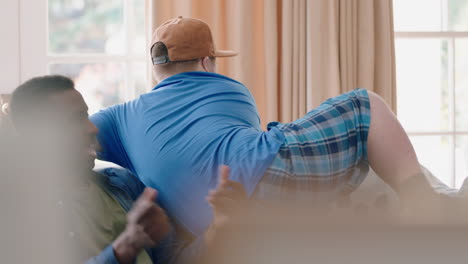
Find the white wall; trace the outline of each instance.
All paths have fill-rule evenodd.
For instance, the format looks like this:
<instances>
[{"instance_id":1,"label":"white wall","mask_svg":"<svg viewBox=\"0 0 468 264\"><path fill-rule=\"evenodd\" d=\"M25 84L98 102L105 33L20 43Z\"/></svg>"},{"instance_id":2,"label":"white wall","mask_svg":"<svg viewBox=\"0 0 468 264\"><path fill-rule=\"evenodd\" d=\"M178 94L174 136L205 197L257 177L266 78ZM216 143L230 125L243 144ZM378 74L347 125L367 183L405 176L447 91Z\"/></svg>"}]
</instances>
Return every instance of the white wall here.
<instances>
[{"instance_id":1,"label":"white wall","mask_svg":"<svg viewBox=\"0 0 468 264\"><path fill-rule=\"evenodd\" d=\"M1 38L0 45L0 94L6 93L10 93L20 84L20 57L19 26L19 4L20 0L2 0L0 11L0 34Z\"/></svg>"}]
</instances>

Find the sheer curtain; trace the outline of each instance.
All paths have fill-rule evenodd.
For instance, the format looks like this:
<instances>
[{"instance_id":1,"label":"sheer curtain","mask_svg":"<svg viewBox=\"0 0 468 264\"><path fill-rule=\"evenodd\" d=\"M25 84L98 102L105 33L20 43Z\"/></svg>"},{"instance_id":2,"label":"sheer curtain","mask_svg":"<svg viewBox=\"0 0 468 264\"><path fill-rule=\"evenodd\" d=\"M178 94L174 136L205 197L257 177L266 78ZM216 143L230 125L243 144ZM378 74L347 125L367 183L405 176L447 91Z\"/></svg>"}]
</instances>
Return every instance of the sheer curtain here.
<instances>
[{"instance_id":1,"label":"sheer curtain","mask_svg":"<svg viewBox=\"0 0 468 264\"><path fill-rule=\"evenodd\" d=\"M392 0L155 0L150 3L153 13L151 24L153 30L164 21L180 15L202 19L208 23L212 29L216 45L222 49L233 49L239 52L239 57L218 60L218 72L242 82L250 89L256 100L263 126L272 121L288 122L298 118L328 98L359 87L374 91L382 96L395 111L396 107Z\"/></svg>"}]
</instances>

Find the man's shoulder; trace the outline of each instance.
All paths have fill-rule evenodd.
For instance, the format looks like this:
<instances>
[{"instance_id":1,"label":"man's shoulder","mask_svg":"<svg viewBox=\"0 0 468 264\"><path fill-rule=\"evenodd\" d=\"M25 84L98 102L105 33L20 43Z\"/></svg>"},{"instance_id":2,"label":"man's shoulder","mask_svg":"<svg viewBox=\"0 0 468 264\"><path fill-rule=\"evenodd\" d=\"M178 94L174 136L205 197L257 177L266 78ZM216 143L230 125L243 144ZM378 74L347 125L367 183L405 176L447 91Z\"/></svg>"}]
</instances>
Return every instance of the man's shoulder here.
<instances>
[{"instance_id":1,"label":"man's shoulder","mask_svg":"<svg viewBox=\"0 0 468 264\"><path fill-rule=\"evenodd\" d=\"M142 96L147 95L144 93L134 99L109 106L102 109L91 115L90 118L91 120L95 119L106 118L118 118L121 114L131 112L139 102L140 101Z\"/></svg>"}]
</instances>

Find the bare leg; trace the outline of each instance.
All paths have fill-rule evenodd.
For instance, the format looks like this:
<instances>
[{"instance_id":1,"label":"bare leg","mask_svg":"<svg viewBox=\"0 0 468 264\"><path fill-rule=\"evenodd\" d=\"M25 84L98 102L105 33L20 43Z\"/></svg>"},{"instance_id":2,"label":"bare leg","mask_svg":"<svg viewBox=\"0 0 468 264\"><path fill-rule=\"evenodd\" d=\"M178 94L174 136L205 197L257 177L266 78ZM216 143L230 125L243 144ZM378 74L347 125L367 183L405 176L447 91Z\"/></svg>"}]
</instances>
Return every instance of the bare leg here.
<instances>
[{"instance_id":1,"label":"bare leg","mask_svg":"<svg viewBox=\"0 0 468 264\"><path fill-rule=\"evenodd\" d=\"M436 193L422 173L420 167L416 154L410 141L407 135L396 117L382 99L374 93L369 92L371 108L371 123L368 138L368 153L370 165L374 171L398 193L402 202L404 207L418 208L418 212L424 211L434 213L440 212L441 200L441 196Z\"/></svg>"},{"instance_id":2,"label":"bare leg","mask_svg":"<svg viewBox=\"0 0 468 264\"><path fill-rule=\"evenodd\" d=\"M407 135L398 120L385 103L379 96L369 91L369 96L371 107L371 121L368 138L368 150L369 162L373 170L386 182L394 188L398 188L399 185L407 180L411 177L420 173L420 166L416 155L412 145Z\"/></svg>"}]
</instances>

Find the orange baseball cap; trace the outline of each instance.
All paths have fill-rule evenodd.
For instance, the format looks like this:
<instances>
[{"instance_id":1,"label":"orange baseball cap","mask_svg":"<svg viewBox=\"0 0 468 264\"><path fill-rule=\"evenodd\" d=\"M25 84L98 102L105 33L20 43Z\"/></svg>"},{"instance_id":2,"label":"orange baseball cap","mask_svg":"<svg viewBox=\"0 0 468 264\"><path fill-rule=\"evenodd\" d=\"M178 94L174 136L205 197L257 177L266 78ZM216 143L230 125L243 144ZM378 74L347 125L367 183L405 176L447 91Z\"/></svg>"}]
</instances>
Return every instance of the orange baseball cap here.
<instances>
[{"instance_id":1,"label":"orange baseball cap","mask_svg":"<svg viewBox=\"0 0 468 264\"><path fill-rule=\"evenodd\" d=\"M173 61L186 61L210 56L211 57L229 57L236 56L238 52L227 50L216 50L213 40L211 31L207 23L203 22L202 20L191 18L184 18L181 16L167 21L160 26L154 31L151 44L151 49L157 42L161 42L168 48L168 56L160 56L152 59L154 64L162 64Z\"/></svg>"}]
</instances>

